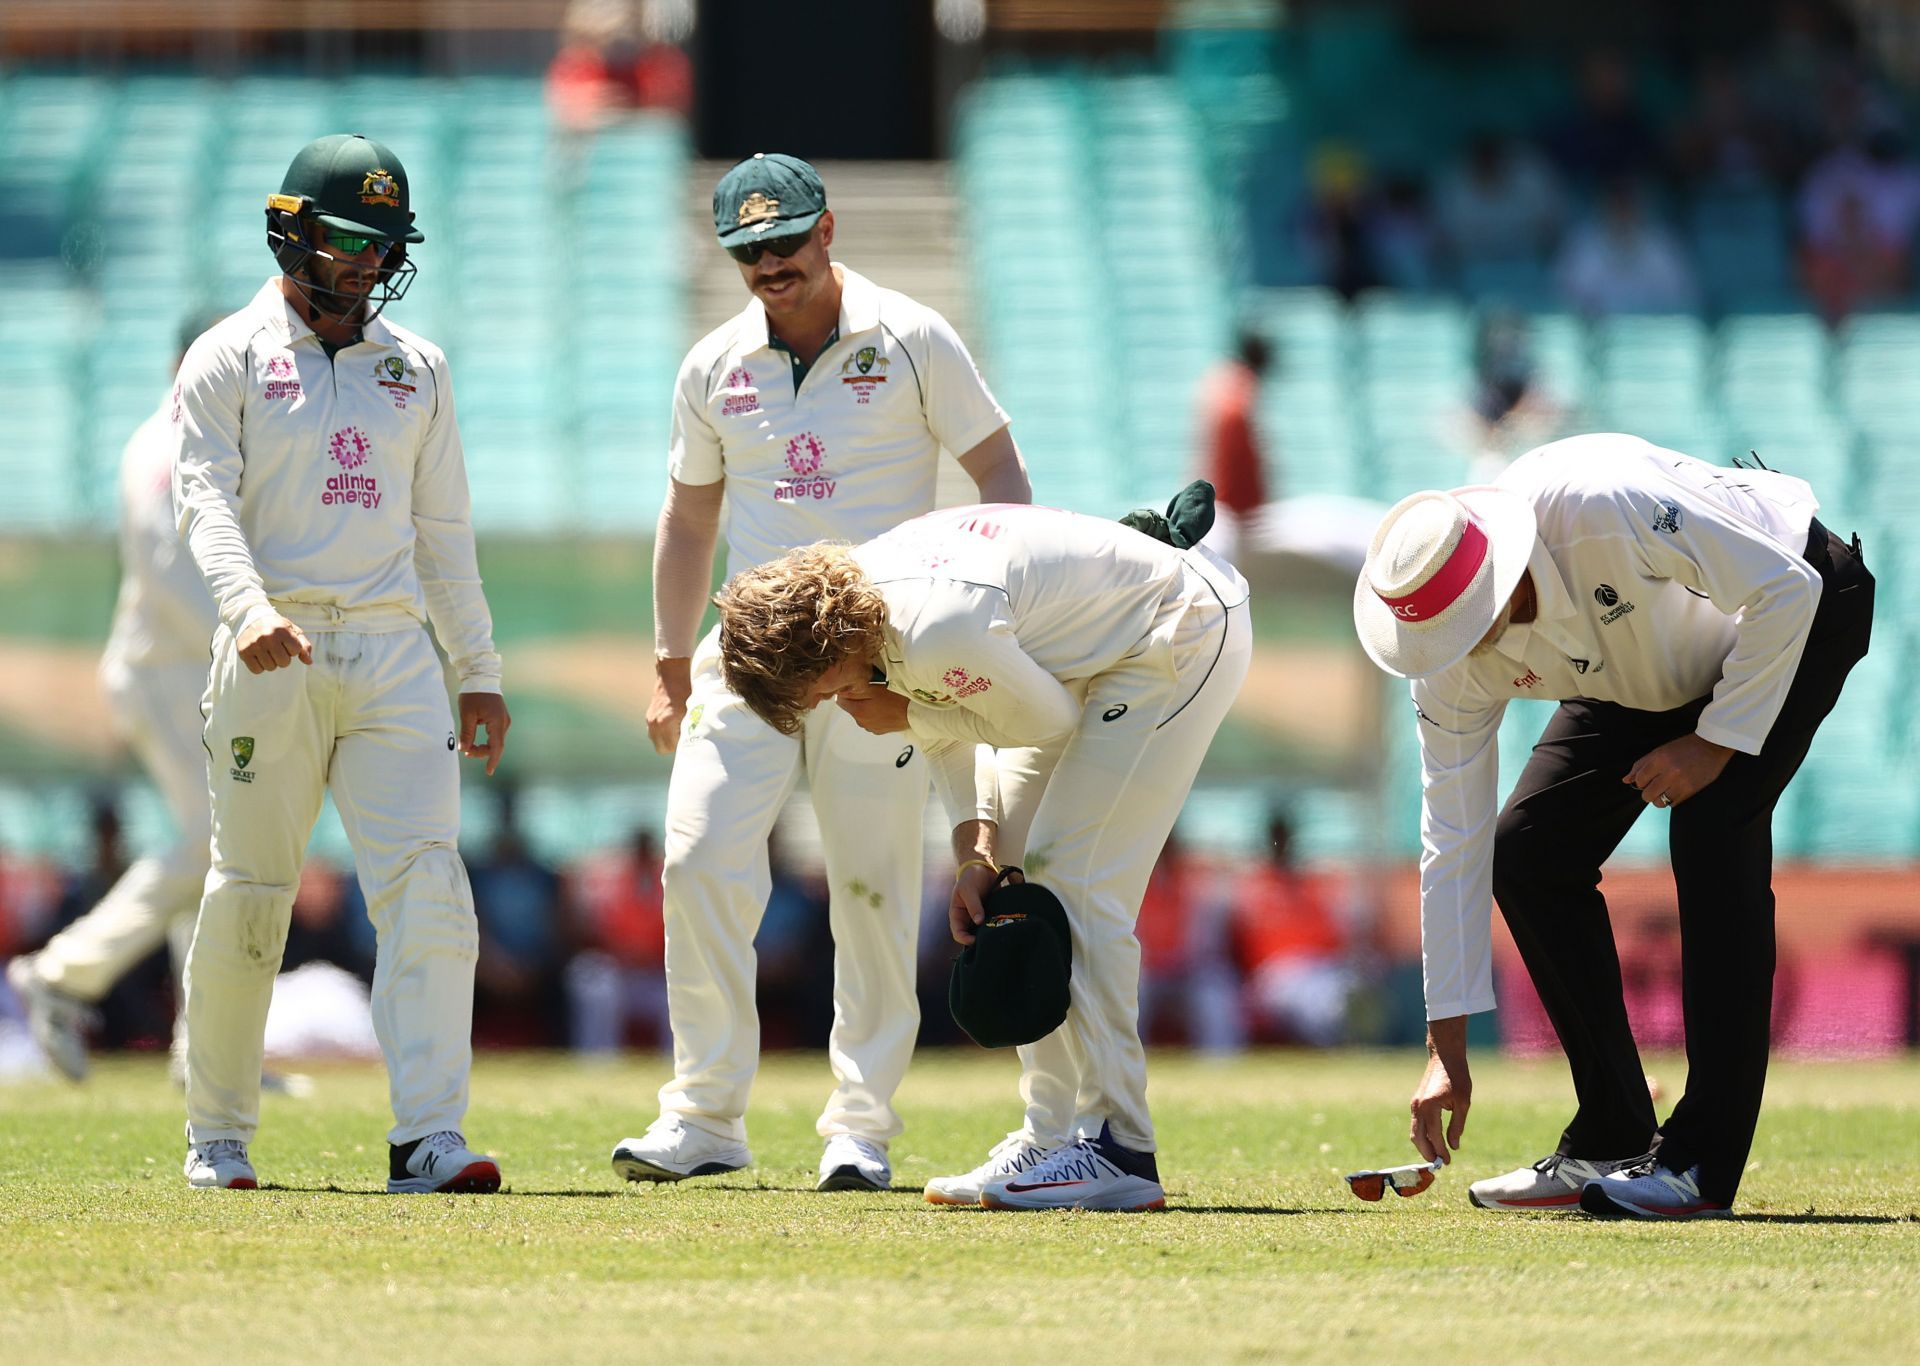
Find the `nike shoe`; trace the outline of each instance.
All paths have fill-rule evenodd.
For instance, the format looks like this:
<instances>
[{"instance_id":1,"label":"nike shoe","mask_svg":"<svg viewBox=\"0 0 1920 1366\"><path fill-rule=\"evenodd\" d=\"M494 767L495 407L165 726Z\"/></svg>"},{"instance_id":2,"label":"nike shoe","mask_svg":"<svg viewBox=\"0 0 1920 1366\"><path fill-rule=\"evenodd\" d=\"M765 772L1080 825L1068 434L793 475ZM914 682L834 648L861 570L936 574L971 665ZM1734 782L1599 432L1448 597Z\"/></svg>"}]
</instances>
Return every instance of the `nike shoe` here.
<instances>
[{"instance_id":1,"label":"nike shoe","mask_svg":"<svg viewBox=\"0 0 1920 1366\"><path fill-rule=\"evenodd\" d=\"M402 1144L390 1145L390 1174L387 1186L388 1193L497 1193L501 1184L501 1170L492 1159L469 1149L458 1131L442 1131Z\"/></svg>"},{"instance_id":2,"label":"nike shoe","mask_svg":"<svg viewBox=\"0 0 1920 1366\"><path fill-rule=\"evenodd\" d=\"M824 1192L853 1190L882 1191L891 1190L891 1167L884 1146L864 1138L848 1134L837 1134L828 1139L819 1164L817 1190Z\"/></svg>"},{"instance_id":3,"label":"nike shoe","mask_svg":"<svg viewBox=\"0 0 1920 1366\"><path fill-rule=\"evenodd\" d=\"M1468 1194L1471 1205L1487 1210L1550 1211L1575 1209L1580 1205L1583 1186L1639 1160L1634 1158L1611 1161L1590 1161L1554 1153L1527 1167L1470 1184Z\"/></svg>"},{"instance_id":4,"label":"nike shoe","mask_svg":"<svg viewBox=\"0 0 1920 1366\"><path fill-rule=\"evenodd\" d=\"M86 1033L97 1022L95 1012L83 1002L45 984L38 975L31 954L14 957L7 965L6 980L25 1008L31 1034L52 1065L69 1080L82 1083L88 1075L89 1063Z\"/></svg>"},{"instance_id":5,"label":"nike shoe","mask_svg":"<svg viewBox=\"0 0 1920 1366\"><path fill-rule=\"evenodd\" d=\"M613 1171L630 1181L668 1182L735 1171L751 1165L752 1155L744 1143L712 1134L688 1123L676 1113L658 1117L642 1137L623 1139L612 1152Z\"/></svg>"},{"instance_id":6,"label":"nike shoe","mask_svg":"<svg viewBox=\"0 0 1920 1366\"><path fill-rule=\"evenodd\" d=\"M990 1150L985 1162L967 1173L931 1179L925 1187L925 1200L931 1204L979 1206L984 1188L996 1178L1017 1176L1032 1169L1052 1150L1037 1143L1023 1130L1010 1135Z\"/></svg>"},{"instance_id":7,"label":"nike shoe","mask_svg":"<svg viewBox=\"0 0 1920 1366\"><path fill-rule=\"evenodd\" d=\"M1580 1195L1580 1207L1589 1214L1604 1218L1683 1219L1727 1217L1731 1206L1705 1200L1700 1193L1698 1164L1678 1173L1660 1163L1656 1156L1649 1156L1597 1179L1587 1182Z\"/></svg>"},{"instance_id":8,"label":"nike shoe","mask_svg":"<svg viewBox=\"0 0 1920 1366\"><path fill-rule=\"evenodd\" d=\"M1165 1208L1165 1193L1158 1180L1156 1156L1128 1149L1112 1141L1109 1126L1104 1124L1098 1138L1083 1138L1053 1150L1027 1171L993 1178L983 1188L979 1201L985 1208L1003 1210L1083 1209L1117 1211L1140 1211Z\"/></svg>"},{"instance_id":9,"label":"nike shoe","mask_svg":"<svg viewBox=\"0 0 1920 1366\"><path fill-rule=\"evenodd\" d=\"M197 1189L258 1189L256 1174L249 1160L246 1143L240 1140L220 1139L190 1145L184 1166L184 1173L190 1187Z\"/></svg>"}]
</instances>

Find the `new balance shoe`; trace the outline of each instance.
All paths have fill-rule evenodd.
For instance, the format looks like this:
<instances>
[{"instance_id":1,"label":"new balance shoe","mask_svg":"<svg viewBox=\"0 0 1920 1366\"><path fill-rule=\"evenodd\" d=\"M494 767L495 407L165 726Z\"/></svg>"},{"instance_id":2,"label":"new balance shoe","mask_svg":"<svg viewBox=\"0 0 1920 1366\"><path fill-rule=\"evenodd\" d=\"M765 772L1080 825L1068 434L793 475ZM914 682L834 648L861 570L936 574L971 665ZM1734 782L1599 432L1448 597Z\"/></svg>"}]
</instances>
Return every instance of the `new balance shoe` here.
<instances>
[{"instance_id":1,"label":"new balance shoe","mask_svg":"<svg viewBox=\"0 0 1920 1366\"><path fill-rule=\"evenodd\" d=\"M883 1191L891 1189L891 1169L885 1147L870 1140L848 1134L837 1134L828 1139L819 1165L817 1189L823 1192L852 1190Z\"/></svg>"},{"instance_id":2,"label":"new balance shoe","mask_svg":"<svg viewBox=\"0 0 1920 1366\"><path fill-rule=\"evenodd\" d=\"M83 1082L89 1073L87 1033L97 1018L94 1011L81 1001L47 985L38 975L32 955L24 955L13 958L7 965L6 980L24 1006L31 1035L53 1066L70 1081Z\"/></svg>"},{"instance_id":3,"label":"new balance shoe","mask_svg":"<svg viewBox=\"0 0 1920 1366\"><path fill-rule=\"evenodd\" d=\"M1576 1209L1580 1204L1582 1188L1588 1183L1631 1164L1635 1159L1589 1161L1555 1153L1525 1168L1470 1184L1468 1192L1470 1204L1488 1210L1548 1211Z\"/></svg>"},{"instance_id":4,"label":"new balance shoe","mask_svg":"<svg viewBox=\"0 0 1920 1366\"><path fill-rule=\"evenodd\" d=\"M984 1188L996 1178L1015 1177L1032 1169L1052 1150L1037 1143L1023 1130L1010 1135L991 1149L985 1162L965 1174L932 1178L925 1187L925 1200L931 1204L979 1206Z\"/></svg>"},{"instance_id":5,"label":"new balance shoe","mask_svg":"<svg viewBox=\"0 0 1920 1366\"><path fill-rule=\"evenodd\" d=\"M1028 1171L993 1178L983 1188L979 1202L986 1208L1000 1210L1082 1209L1131 1212L1164 1208L1165 1194L1158 1180L1155 1154L1134 1151L1114 1142L1105 1123L1098 1138L1077 1140L1050 1152Z\"/></svg>"},{"instance_id":6,"label":"new balance shoe","mask_svg":"<svg viewBox=\"0 0 1920 1366\"><path fill-rule=\"evenodd\" d=\"M1580 1206L1586 1213L1604 1218L1683 1219L1727 1217L1731 1207L1704 1199L1699 1188L1699 1165L1694 1165L1679 1173L1661 1164L1656 1157L1650 1156L1585 1184L1580 1197Z\"/></svg>"},{"instance_id":7,"label":"new balance shoe","mask_svg":"<svg viewBox=\"0 0 1920 1366\"><path fill-rule=\"evenodd\" d=\"M458 1131L442 1131L402 1144L390 1145L390 1174L387 1186L388 1193L497 1193L501 1184L501 1170L492 1159L469 1149Z\"/></svg>"},{"instance_id":8,"label":"new balance shoe","mask_svg":"<svg viewBox=\"0 0 1920 1366\"><path fill-rule=\"evenodd\" d=\"M222 1139L189 1145L183 1172L190 1187L198 1189L258 1189L257 1176L249 1160L246 1143L240 1140Z\"/></svg>"},{"instance_id":9,"label":"new balance shoe","mask_svg":"<svg viewBox=\"0 0 1920 1366\"><path fill-rule=\"evenodd\" d=\"M686 1122L678 1113L658 1117L641 1137L623 1139L612 1152L612 1170L629 1181L673 1182L687 1178L721 1174L742 1169L752 1164L751 1153L743 1142L717 1136Z\"/></svg>"}]
</instances>

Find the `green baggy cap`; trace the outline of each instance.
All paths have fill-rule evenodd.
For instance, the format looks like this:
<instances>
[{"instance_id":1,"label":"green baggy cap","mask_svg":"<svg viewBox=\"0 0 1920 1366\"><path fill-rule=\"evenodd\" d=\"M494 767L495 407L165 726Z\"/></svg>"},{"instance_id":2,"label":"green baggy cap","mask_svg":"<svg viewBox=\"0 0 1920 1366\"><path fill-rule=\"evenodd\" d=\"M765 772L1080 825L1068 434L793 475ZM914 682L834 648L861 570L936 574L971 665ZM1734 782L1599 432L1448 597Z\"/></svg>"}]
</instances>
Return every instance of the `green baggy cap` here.
<instances>
[{"instance_id":1,"label":"green baggy cap","mask_svg":"<svg viewBox=\"0 0 1920 1366\"><path fill-rule=\"evenodd\" d=\"M1069 1009L1072 962L1071 934L1065 907L1049 889L1031 882L996 887L984 899L985 922L976 929L975 943L966 946L954 960L949 983L949 1008L956 1023L980 1046L994 1048L1034 1043L1060 1027Z\"/></svg>"},{"instance_id":2,"label":"green baggy cap","mask_svg":"<svg viewBox=\"0 0 1920 1366\"><path fill-rule=\"evenodd\" d=\"M778 153L759 153L735 165L723 176L714 190L713 207L716 234L722 247L732 247L759 240L797 235L809 231L827 207L824 185L815 169L804 160Z\"/></svg>"}]
</instances>

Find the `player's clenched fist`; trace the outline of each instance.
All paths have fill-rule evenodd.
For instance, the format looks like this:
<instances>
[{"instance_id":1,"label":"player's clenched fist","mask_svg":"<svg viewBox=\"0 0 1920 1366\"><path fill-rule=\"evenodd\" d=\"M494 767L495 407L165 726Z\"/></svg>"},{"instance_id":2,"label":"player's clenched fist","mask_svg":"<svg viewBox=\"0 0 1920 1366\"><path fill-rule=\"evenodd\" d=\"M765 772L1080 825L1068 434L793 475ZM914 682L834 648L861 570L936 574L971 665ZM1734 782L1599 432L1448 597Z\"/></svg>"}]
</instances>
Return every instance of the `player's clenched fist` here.
<instances>
[{"instance_id":1,"label":"player's clenched fist","mask_svg":"<svg viewBox=\"0 0 1920 1366\"><path fill-rule=\"evenodd\" d=\"M311 642L300 629L284 617L273 615L244 628L236 641L237 653L251 673L256 674L290 666L296 659L309 666L312 662Z\"/></svg>"}]
</instances>

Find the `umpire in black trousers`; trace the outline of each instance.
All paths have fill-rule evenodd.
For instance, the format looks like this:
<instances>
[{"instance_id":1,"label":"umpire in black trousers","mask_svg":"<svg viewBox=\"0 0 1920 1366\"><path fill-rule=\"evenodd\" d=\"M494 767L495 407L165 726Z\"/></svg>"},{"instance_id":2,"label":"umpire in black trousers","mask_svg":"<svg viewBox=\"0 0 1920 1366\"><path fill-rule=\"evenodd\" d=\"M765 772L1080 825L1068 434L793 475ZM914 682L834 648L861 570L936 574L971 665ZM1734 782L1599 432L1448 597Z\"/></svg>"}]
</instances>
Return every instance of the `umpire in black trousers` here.
<instances>
[{"instance_id":1,"label":"umpire in black trousers","mask_svg":"<svg viewBox=\"0 0 1920 1366\"><path fill-rule=\"evenodd\" d=\"M1527 1167L1473 1185L1472 1203L1487 1209L1583 1209L1595 1215L1674 1219L1725 1214L1734 1200L1759 1118L1769 1052L1774 946L1771 814L1869 643L1874 590L1857 538L1844 540L1819 522L1809 486L1773 471L1717 468L1619 433L1555 441L1520 458L1494 486L1406 499L1381 524L1355 594L1356 624L1369 654L1387 670L1412 678L1423 762L1422 930L1431 1056L1412 1105L1414 1145L1430 1158L1458 1145L1471 1095L1464 1017L1492 1006L1488 895L1497 902L1570 1062L1579 1107L1554 1152ZM1663 1125L1657 1121L1629 1024L1599 870L1647 804L1672 808L1670 847L1678 900L1688 1071L1686 1090ZM1510 696L1562 698L1497 819L1495 731Z\"/></svg>"}]
</instances>

